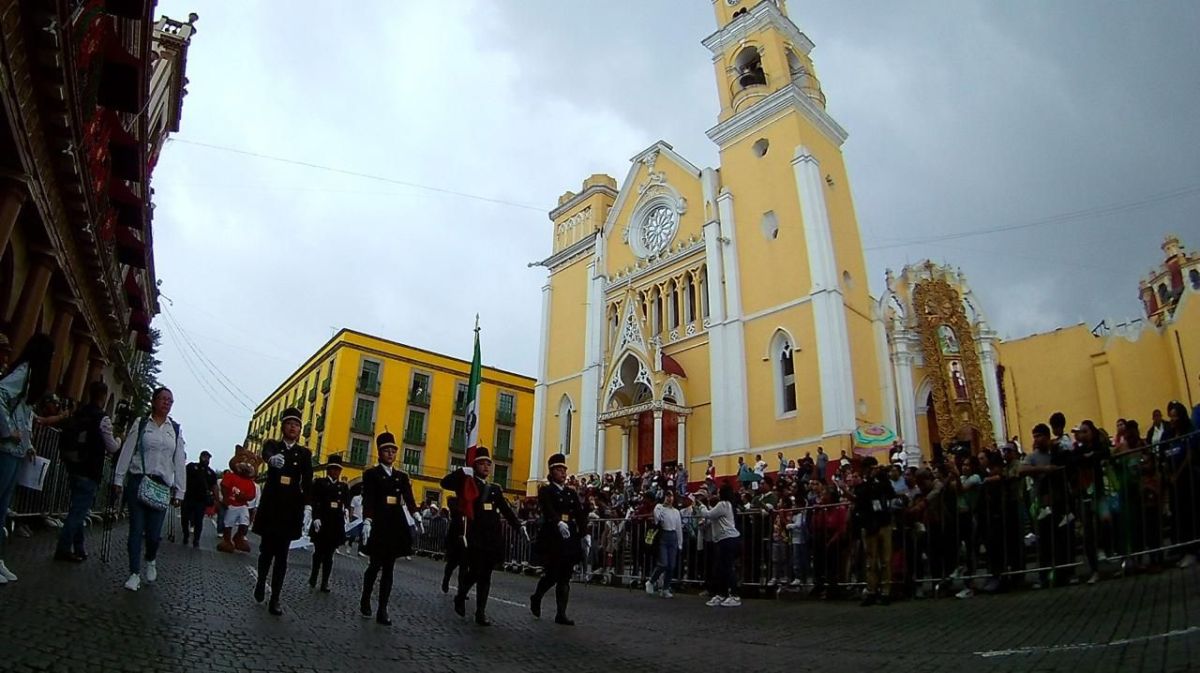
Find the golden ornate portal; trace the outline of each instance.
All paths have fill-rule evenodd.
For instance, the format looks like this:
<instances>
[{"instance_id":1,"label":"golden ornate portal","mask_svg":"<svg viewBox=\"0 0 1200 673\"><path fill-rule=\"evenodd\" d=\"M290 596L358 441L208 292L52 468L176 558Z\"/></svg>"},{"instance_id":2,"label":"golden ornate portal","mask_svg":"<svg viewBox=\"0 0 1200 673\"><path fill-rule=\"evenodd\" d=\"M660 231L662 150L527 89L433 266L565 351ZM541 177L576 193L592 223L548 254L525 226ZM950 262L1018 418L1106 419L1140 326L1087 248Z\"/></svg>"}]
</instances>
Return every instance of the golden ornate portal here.
<instances>
[{"instance_id":1,"label":"golden ornate portal","mask_svg":"<svg viewBox=\"0 0 1200 673\"><path fill-rule=\"evenodd\" d=\"M975 430L980 441L985 442L992 437L992 428L986 400L981 366L971 325L967 319L959 293L945 279L936 278L919 282L912 292L912 302L917 316L926 370L930 373L934 409L941 437L953 440L961 438L963 430Z\"/></svg>"}]
</instances>

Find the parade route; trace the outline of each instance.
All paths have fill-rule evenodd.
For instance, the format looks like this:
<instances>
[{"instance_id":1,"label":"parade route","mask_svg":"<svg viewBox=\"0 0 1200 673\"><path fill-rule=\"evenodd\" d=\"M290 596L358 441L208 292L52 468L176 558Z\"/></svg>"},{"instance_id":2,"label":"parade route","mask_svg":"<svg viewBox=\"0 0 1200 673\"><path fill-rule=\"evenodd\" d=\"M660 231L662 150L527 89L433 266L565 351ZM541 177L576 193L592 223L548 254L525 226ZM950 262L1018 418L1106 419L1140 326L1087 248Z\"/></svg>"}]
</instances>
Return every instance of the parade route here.
<instances>
[{"instance_id":1,"label":"parade route","mask_svg":"<svg viewBox=\"0 0 1200 673\"><path fill-rule=\"evenodd\" d=\"M574 585L572 597L573 628L533 619L525 606L535 578L496 572L489 612L496 625L484 629L453 614L450 598L439 590L441 564L423 558L398 561L391 610L394 626L382 627L357 615L364 559L337 555L329 594L310 590L306 582L312 554L302 550L292 551L282 618L273 617L251 599L254 557L216 553L210 536L201 550L163 541L158 581L133 594L120 588L125 575L124 527L114 532L112 560L106 565L98 559L98 535L91 536L92 559L80 565L50 562L53 536L45 531L11 545L10 564L21 580L0 588L4 617L0 647L9 657L10 671L349 671L386 670L457 671L631 671L666 665L695 669L719 661L743 671L775 671L798 667L814 671L1181 671L1200 667L1200 569L1175 570L1082 586L1001 596L900 602L889 607L859 608L856 603L747 599L741 608L708 608L693 594L665 600L625 589Z\"/></svg>"}]
</instances>

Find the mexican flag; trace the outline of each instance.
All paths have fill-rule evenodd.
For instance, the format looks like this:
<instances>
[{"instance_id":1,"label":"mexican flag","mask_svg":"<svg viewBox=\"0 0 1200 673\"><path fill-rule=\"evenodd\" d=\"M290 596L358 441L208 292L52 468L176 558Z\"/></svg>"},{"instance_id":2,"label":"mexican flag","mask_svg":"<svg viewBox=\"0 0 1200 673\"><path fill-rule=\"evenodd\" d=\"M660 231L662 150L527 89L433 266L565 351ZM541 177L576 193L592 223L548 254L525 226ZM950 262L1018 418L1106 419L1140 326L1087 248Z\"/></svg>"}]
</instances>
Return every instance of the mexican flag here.
<instances>
[{"instance_id":1,"label":"mexican flag","mask_svg":"<svg viewBox=\"0 0 1200 673\"><path fill-rule=\"evenodd\" d=\"M476 450L479 445L479 415L480 391L482 376L481 353L479 335L478 316L476 316L475 336L473 357L466 394L465 407L466 429L466 466L473 467ZM475 502L479 495L476 480L472 478L465 481L460 501L463 516L469 520L473 518Z\"/></svg>"}]
</instances>

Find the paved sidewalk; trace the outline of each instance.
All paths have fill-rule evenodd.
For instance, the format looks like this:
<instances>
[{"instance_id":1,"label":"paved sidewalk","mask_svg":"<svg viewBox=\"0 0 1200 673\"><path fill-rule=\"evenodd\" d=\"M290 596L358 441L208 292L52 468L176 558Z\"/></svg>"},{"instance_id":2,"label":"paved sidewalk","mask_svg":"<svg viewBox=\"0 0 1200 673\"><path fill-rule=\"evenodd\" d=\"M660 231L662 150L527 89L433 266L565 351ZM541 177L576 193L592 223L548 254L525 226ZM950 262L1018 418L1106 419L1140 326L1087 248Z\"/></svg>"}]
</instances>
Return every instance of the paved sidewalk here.
<instances>
[{"instance_id":1,"label":"paved sidewalk","mask_svg":"<svg viewBox=\"0 0 1200 673\"><path fill-rule=\"evenodd\" d=\"M742 608L707 608L695 595L663 600L623 588L576 586L572 594L573 629L532 619L525 605L535 579L497 572L489 611L496 625L486 630L453 615L450 599L439 591L440 565L424 559L398 562L390 629L361 618L356 611L364 560L337 555L330 595L311 591L306 584L311 554L293 550L282 618L273 618L250 598L256 556L221 554L212 549L211 529L202 550L163 542L157 582L134 594L120 588L125 578L125 528L114 531L113 560L107 565L97 559L98 540L90 540L94 558L79 566L52 562L53 531L11 541L8 561L21 580L0 588L0 671L217 671L366 671L385 670L458 671L627 671L659 668L711 670L714 663L746 671L915 671L1200 671L1200 567L1108 581L1095 585L962 600L917 601L864 609L851 602L831 603L747 600Z\"/></svg>"}]
</instances>

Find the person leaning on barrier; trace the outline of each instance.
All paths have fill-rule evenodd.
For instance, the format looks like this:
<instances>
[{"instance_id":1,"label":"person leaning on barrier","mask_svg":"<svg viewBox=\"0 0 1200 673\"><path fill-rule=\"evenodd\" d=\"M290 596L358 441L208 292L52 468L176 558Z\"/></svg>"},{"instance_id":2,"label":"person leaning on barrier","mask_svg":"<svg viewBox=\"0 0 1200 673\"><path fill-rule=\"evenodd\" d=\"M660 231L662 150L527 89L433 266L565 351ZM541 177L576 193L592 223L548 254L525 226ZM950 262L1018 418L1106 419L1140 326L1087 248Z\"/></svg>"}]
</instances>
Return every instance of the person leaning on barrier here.
<instances>
[{"instance_id":1,"label":"person leaning on barrier","mask_svg":"<svg viewBox=\"0 0 1200 673\"><path fill-rule=\"evenodd\" d=\"M534 616L540 618L542 597L553 587L556 593L556 624L574 626L574 621L568 618L566 612L569 599L571 574L581 555L581 527L585 516L578 496L574 489L566 486L567 476L566 458L562 453L555 453L548 460L549 483L538 490L538 501L541 512L541 524L539 528L537 544L544 567L543 574L530 598L530 610Z\"/></svg>"},{"instance_id":2,"label":"person leaning on barrier","mask_svg":"<svg viewBox=\"0 0 1200 673\"><path fill-rule=\"evenodd\" d=\"M484 447L476 447L470 450L471 466L459 468L442 478L441 483L442 488L454 491L464 516L466 573L460 573L460 581L454 600L454 610L460 616L465 616L466 597L472 586L476 586L476 603L475 622L481 626L490 626L492 622L485 616L494 566L503 558L505 548L501 517L514 529L520 529L527 539L529 535L521 525L498 485L488 482L492 469L492 462L488 449ZM475 493L467 493L472 481Z\"/></svg>"},{"instance_id":3,"label":"person leaning on barrier","mask_svg":"<svg viewBox=\"0 0 1200 673\"><path fill-rule=\"evenodd\" d=\"M1166 462L1166 475L1172 486L1171 512L1173 516L1172 533L1173 542L1182 547L1183 555L1177 565L1182 569L1195 564L1200 543L1200 513L1196 512L1200 504L1200 443L1185 405L1178 401L1172 401L1168 406L1168 425L1163 437L1162 453Z\"/></svg>"}]
</instances>

